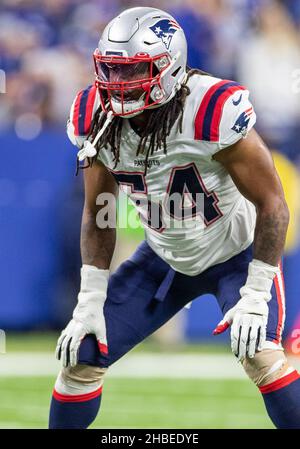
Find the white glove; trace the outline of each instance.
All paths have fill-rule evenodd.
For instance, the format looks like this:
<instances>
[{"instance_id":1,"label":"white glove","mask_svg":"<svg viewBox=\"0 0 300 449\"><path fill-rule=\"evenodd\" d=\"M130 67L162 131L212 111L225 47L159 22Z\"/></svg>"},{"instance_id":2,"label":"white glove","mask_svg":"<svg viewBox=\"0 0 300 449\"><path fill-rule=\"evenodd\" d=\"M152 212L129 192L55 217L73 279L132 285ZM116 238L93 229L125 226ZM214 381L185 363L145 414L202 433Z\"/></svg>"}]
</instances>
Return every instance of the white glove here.
<instances>
[{"instance_id":1,"label":"white glove","mask_svg":"<svg viewBox=\"0 0 300 449\"><path fill-rule=\"evenodd\" d=\"M229 310L214 331L214 336L224 332L231 324L231 345L232 351L240 362L247 356L253 358L256 352L262 350L264 344L266 339L266 331L269 309L267 303L271 298L271 290L274 278L279 271L279 268L270 265L256 259L249 263L247 282L240 290L241 298L234 307Z\"/></svg>"},{"instance_id":2,"label":"white glove","mask_svg":"<svg viewBox=\"0 0 300 449\"><path fill-rule=\"evenodd\" d=\"M100 352L106 354L108 353L106 333L106 327L103 309L106 298L109 273L109 270L103 270L93 266L87 265L83 265L81 269L81 289L78 298L78 303L73 312L73 318L62 332L58 340L56 350L56 358L62 361L62 364L65 368L69 363L72 367L77 364L78 350L81 342L85 335L90 334L95 334Z\"/></svg>"}]
</instances>

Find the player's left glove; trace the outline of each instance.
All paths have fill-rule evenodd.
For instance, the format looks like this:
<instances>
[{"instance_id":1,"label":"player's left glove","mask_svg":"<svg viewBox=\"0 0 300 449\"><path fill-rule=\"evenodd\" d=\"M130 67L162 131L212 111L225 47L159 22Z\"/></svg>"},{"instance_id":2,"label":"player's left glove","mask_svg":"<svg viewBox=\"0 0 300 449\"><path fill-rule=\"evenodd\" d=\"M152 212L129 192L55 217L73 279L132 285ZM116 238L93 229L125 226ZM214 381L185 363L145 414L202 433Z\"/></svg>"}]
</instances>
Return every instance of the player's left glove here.
<instances>
[{"instance_id":1,"label":"player's left glove","mask_svg":"<svg viewBox=\"0 0 300 449\"><path fill-rule=\"evenodd\" d=\"M266 330L269 310L267 302L271 300L271 290L274 278L279 271L278 267L275 267L255 259L249 264L247 282L240 290L241 300L225 314L223 319L218 325L214 331L214 336L224 332L231 324L231 345L232 351L241 362L246 356L253 358L256 351L262 350L266 337Z\"/></svg>"},{"instance_id":2,"label":"player's left glove","mask_svg":"<svg viewBox=\"0 0 300 449\"><path fill-rule=\"evenodd\" d=\"M74 367L77 364L78 350L84 336L88 334L94 334L98 342L99 351L108 354L106 331L106 325L103 310L106 298L108 281L109 274L109 270L105 270L89 265L83 265L81 269L81 289L78 298L78 303L73 312L73 318L62 332L58 340L56 350L56 358L62 361L62 365L65 367L69 364Z\"/></svg>"}]
</instances>

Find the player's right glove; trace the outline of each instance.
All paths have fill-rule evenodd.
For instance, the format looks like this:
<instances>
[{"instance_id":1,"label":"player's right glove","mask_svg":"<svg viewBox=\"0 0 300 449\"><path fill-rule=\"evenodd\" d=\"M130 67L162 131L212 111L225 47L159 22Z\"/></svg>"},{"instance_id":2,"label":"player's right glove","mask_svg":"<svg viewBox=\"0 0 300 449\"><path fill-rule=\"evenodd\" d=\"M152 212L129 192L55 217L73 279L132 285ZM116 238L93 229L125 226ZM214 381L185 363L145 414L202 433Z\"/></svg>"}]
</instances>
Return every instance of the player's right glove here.
<instances>
[{"instance_id":1,"label":"player's right glove","mask_svg":"<svg viewBox=\"0 0 300 449\"><path fill-rule=\"evenodd\" d=\"M97 337L99 351L107 355L108 351L106 333L106 327L103 309L106 298L109 273L109 270L98 269L97 267L88 265L83 265L81 269L81 288L78 297L78 303L73 313L73 318L62 332L58 340L56 350L56 358L62 361L62 365L65 367L69 364L74 367L77 363L79 346L85 335L89 334L93 334Z\"/></svg>"},{"instance_id":2,"label":"player's right glove","mask_svg":"<svg viewBox=\"0 0 300 449\"><path fill-rule=\"evenodd\" d=\"M227 311L223 319L214 331L214 336L223 332L231 325L231 345L232 351L240 362L247 356L253 358L256 352L262 350L266 339L266 330L269 310L267 302L271 300L271 290L274 277L279 271L278 267L272 266L261 261L254 259L249 265L246 284L240 290L241 298L234 307Z\"/></svg>"}]
</instances>

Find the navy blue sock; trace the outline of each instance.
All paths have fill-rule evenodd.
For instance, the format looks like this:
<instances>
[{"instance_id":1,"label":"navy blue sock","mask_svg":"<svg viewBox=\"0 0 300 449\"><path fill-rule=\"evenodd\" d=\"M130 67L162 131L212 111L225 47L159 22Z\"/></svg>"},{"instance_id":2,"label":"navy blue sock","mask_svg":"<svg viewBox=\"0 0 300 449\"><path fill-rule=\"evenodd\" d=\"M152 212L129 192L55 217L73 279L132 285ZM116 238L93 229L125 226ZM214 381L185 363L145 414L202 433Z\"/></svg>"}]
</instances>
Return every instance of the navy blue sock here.
<instances>
[{"instance_id":1,"label":"navy blue sock","mask_svg":"<svg viewBox=\"0 0 300 449\"><path fill-rule=\"evenodd\" d=\"M281 429L300 429L300 377L296 370L280 379L260 388L266 408L271 419L276 428Z\"/></svg>"},{"instance_id":2,"label":"navy blue sock","mask_svg":"<svg viewBox=\"0 0 300 449\"><path fill-rule=\"evenodd\" d=\"M86 429L93 422L96 417L100 407L102 392L101 388L95 392L83 395L75 396L67 396L59 394L54 390L51 403L49 421L49 429Z\"/></svg>"}]
</instances>

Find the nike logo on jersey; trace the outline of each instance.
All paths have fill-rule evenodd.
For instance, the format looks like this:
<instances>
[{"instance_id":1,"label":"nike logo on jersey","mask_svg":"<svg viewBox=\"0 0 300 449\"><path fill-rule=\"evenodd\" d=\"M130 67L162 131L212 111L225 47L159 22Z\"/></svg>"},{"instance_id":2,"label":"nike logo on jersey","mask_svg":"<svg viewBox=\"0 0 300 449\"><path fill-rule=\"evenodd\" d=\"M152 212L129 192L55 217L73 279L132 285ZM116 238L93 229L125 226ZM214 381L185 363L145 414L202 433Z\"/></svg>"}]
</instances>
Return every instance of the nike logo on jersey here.
<instances>
[{"instance_id":1,"label":"nike logo on jersey","mask_svg":"<svg viewBox=\"0 0 300 449\"><path fill-rule=\"evenodd\" d=\"M242 93L237 101L233 100L232 101L234 106L238 106L240 103L242 99Z\"/></svg>"}]
</instances>

